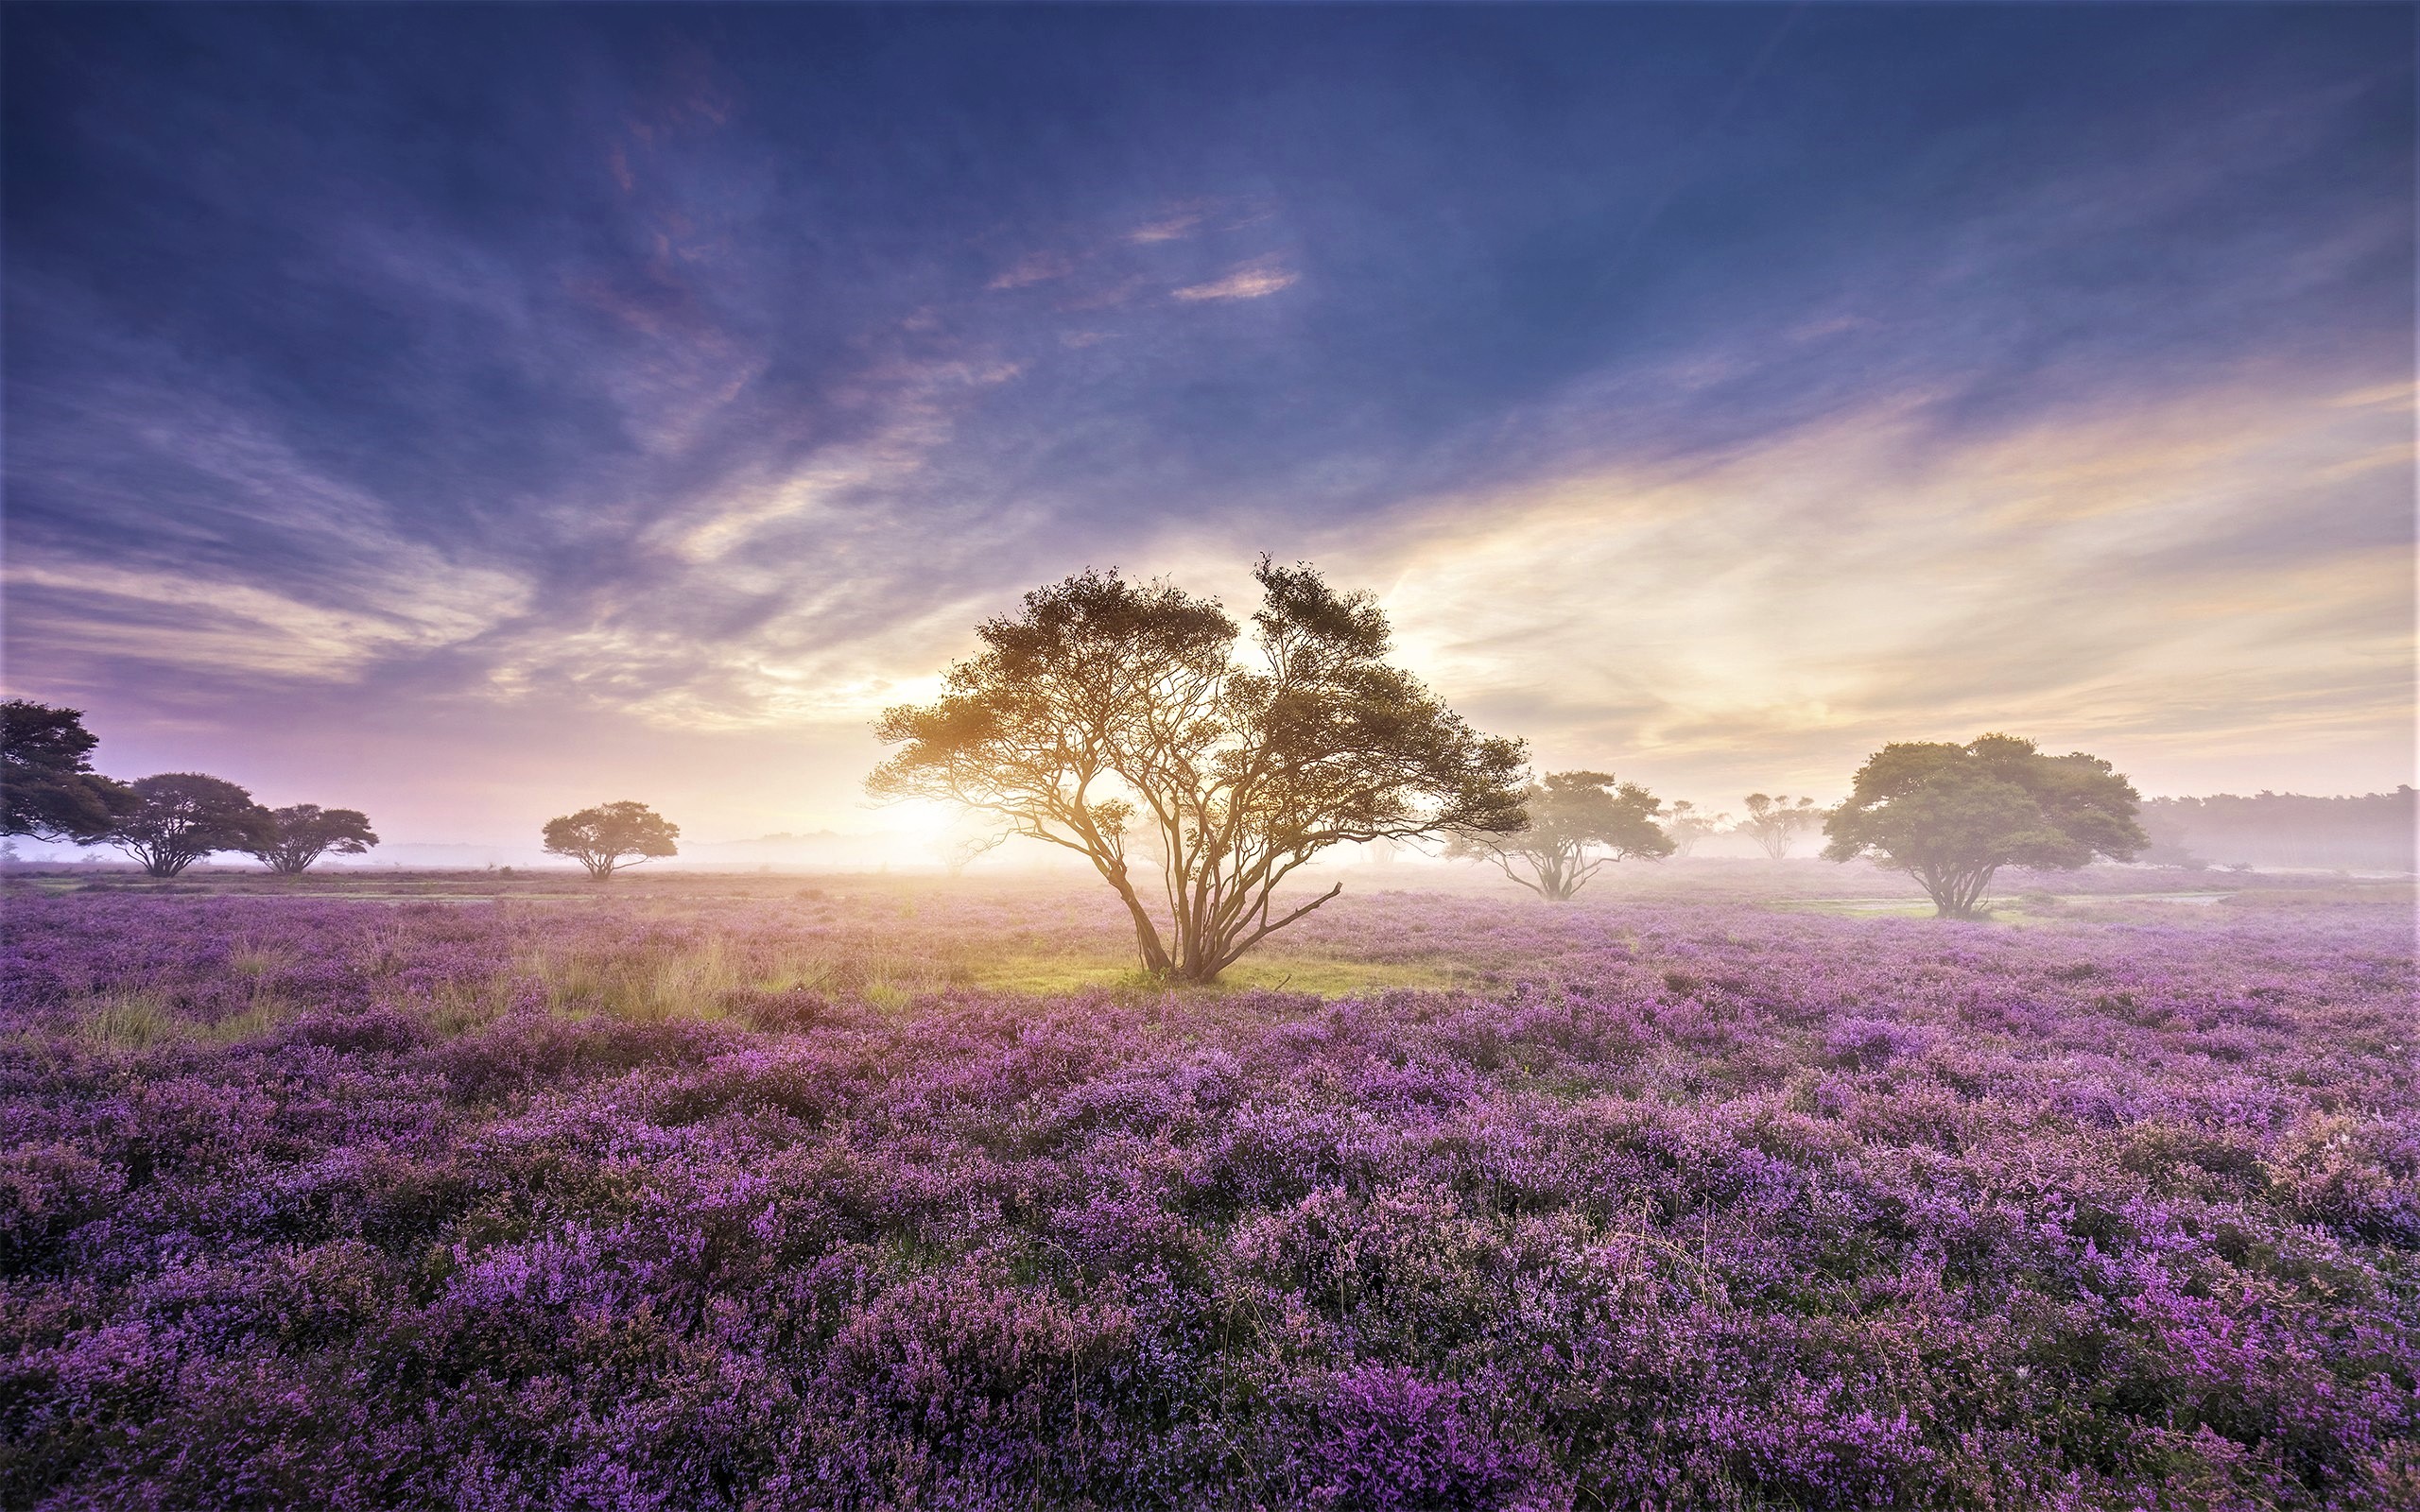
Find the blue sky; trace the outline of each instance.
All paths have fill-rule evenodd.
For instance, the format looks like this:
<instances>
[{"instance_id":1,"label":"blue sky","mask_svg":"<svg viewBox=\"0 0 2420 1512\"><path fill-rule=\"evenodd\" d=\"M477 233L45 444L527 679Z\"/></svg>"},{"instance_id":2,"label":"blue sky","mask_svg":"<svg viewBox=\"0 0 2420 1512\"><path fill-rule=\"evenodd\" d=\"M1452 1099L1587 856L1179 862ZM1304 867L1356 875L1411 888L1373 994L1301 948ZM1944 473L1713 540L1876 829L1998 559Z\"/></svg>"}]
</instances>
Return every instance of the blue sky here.
<instances>
[{"instance_id":1,"label":"blue sky","mask_svg":"<svg viewBox=\"0 0 2420 1512\"><path fill-rule=\"evenodd\" d=\"M1594 8L10 8L7 17L7 669L9 691L87 707L109 771L216 770L274 799L352 803L414 839L515 834L570 805L626 796L656 800L701 837L880 823L857 796L875 707L917 694L1017 592L1091 563L1169 574L1238 601L1254 554L1310 558L1386 597L1408 659L1483 728L1530 737L1546 765L1605 766L1718 806L1754 786L1832 795L1880 741L2009 730L2109 756L2152 792L2391 787L2412 768L2413 12L2387 6Z\"/></svg>"}]
</instances>

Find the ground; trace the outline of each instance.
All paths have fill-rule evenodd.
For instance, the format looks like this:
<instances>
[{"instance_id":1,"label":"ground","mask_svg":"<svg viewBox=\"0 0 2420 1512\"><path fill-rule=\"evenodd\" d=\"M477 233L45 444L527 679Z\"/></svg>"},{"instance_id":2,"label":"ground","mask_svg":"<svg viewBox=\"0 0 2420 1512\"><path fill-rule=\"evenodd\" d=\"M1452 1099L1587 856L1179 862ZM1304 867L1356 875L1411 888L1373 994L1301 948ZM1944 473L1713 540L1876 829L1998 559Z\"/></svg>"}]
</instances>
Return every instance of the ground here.
<instances>
[{"instance_id":1,"label":"ground","mask_svg":"<svg viewBox=\"0 0 2420 1512\"><path fill-rule=\"evenodd\" d=\"M14 1506L901 1507L2405 1506L2420 1494L2420 1133L2415 1135L2411 891L2400 882L2119 869L2008 880L1989 922L1925 919L1905 883L1866 868L1704 862L1631 868L1569 906L1382 867L1217 989L1167 990L1141 978L1111 901L1065 882L644 873L600 886L564 875L204 872L171 885L80 871L10 876L0 988L0 1504Z\"/></svg>"}]
</instances>

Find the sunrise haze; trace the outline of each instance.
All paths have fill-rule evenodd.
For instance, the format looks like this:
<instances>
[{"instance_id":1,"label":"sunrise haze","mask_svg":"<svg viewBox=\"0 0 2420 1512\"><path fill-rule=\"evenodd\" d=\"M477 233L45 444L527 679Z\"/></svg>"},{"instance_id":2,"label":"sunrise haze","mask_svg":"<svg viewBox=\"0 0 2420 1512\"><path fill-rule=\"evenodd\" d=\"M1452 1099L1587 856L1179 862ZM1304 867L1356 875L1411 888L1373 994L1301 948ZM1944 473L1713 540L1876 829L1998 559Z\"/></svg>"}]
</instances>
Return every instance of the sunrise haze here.
<instances>
[{"instance_id":1,"label":"sunrise haze","mask_svg":"<svg viewBox=\"0 0 2420 1512\"><path fill-rule=\"evenodd\" d=\"M907 827L862 796L880 707L929 696L979 621L1086 565L1168 576L1249 613L1253 558L1305 559L1385 602L1403 659L1480 730L1529 739L1542 767L1596 766L1716 808L1756 787L1834 798L1882 742L2009 731L2108 757L2147 794L2382 791L2412 774L2412 12L2400 8L1724 8L860 12L827 9L14 9L8 17L7 678L10 694L85 709L103 772L212 771L263 799L362 807L389 840L532 844L545 816L614 798L651 802L698 840Z\"/></svg>"}]
</instances>

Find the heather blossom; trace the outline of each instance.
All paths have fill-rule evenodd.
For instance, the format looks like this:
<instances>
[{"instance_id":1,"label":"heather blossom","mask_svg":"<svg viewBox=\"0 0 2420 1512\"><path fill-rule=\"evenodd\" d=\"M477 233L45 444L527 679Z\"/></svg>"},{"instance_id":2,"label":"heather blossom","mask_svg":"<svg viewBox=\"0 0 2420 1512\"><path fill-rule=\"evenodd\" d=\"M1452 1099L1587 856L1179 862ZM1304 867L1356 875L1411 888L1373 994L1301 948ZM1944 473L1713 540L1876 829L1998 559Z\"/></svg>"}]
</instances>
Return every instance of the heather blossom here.
<instances>
[{"instance_id":1,"label":"heather blossom","mask_svg":"<svg viewBox=\"0 0 2420 1512\"><path fill-rule=\"evenodd\" d=\"M2411 1057L2411 931L2400 909L2345 902L2192 908L2111 900L2025 928L1824 914L1621 892L1555 909L1493 897L1351 896L1307 923L1305 951L1445 984L1311 994L987 987L984 959L1115 953L1124 921L1086 900L1031 889L894 887L841 897L443 903L199 896L11 898L0 999L0 1504L30 1507L1682 1507L2409 1506L2420 1471L2420 1343L2411 1304L2420 1199Z\"/></svg>"}]
</instances>

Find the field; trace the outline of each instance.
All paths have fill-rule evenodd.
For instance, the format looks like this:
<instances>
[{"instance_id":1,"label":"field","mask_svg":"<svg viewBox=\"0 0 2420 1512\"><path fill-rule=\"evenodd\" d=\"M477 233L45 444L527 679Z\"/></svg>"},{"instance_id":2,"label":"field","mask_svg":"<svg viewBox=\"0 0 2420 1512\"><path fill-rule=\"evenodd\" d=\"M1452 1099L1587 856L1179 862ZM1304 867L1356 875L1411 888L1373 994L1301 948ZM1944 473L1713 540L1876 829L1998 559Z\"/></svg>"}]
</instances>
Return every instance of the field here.
<instances>
[{"instance_id":1,"label":"field","mask_svg":"<svg viewBox=\"0 0 2420 1512\"><path fill-rule=\"evenodd\" d=\"M1216 990L1165 991L1140 981L1106 895L1030 882L660 875L596 886L557 876L207 875L171 886L67 873L10 881L0 984L0 1506L763 1508L2411 1507L2420 1493L2420 1120L2415 1120L2412 919L2407 888L2352 881L2108 870L2015 882L1990 923L1923 919L1905 887L1863 868L1703 863L1630 871L1570 906L1373 876Z\"/></svg>"}]
</instances>

